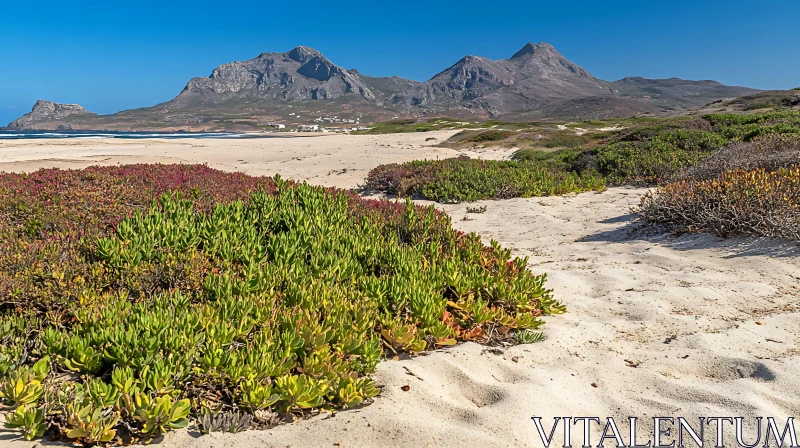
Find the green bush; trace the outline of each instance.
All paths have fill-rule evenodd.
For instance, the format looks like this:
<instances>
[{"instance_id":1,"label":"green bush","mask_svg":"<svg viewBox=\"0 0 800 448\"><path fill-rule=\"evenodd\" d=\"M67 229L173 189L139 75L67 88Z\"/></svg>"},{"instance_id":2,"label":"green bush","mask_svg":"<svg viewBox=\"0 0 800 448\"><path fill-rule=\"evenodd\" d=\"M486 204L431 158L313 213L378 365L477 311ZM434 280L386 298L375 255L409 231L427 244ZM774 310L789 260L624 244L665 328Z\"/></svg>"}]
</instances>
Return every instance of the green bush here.
<instances>
[{"instance_id":1,"label":"green bush","mask_svg":"<svg viewBox=\"0 0 800 448\"><path fill-rule=\"evenodd\" d=\"M545 163L505 161L448 159L440 161L416 161L403 164L382 165L370 171L365 187L367 190L402 196L416 196L440 202L450 202L473 201L484 199L503 199L517 197L535 197L603 189L604 185L602 178L591 173L577 174L554 168Z\"/></svg>"},{"instance_id":2,"label":"green bush","mask_svg":"<svg viewBox=\"0 0 800 448\"><path fill-rule=\"evenodd\" d=\"M615 142L600 148L594 152L596 159L596 169L606 177L612 184L635 183L658 183L672 178L683 169L696 165L713 151L725 145L729 141L713 132L694 130L667 130L639 142L631 141Z\"/></svg>"},{"instance_id":3,"label":"green bush","mask_svg":"<svg viewBox=\"0 0 800 448\"><path fill-rule=\"evenodd\" d=\"M593 137L587 134L578 135L571 131L561 131L550 137L543 139L539 144L547 148L563 148L574 149L583 147L593 141Z\"/></svg>"},{"instance_id":4,"label":"green bush","mask_svg":"<svg viewBox=\"0 0 800 448\"><path fill-rule=\"evenodd\" d=\"M29 439L46 432L81 444L128 443L185 426L195 419L203 431L234 431L276 423L275 415L357 406L380 392L369 377L385 353L416 352L465 341L531 341L528 332L541 326L540 315L565 311L545 287L545 277L531 274L524 261L496 243L484 247L477 235L453 231L449 218L430 207L365 200L347 192L211 170L203 166L138 166L70 171L44 170L30 175L0 174L0 268L0 400L15 407L5 420Z\"/></svg>"},{"instance_id":5,"label":"green bush","mask_svg":"<svg viewBox=\"0 0 800 448\"><path fill-rule=\"evenodd\" d=\"M505 139L516 134L512 132L505 131L489 130L470 137L466 138L465 142L478 143L491 142L500 141Z\"/></svg>"},{"instance_id":6,"label":"green bush","mask_svg":"<svg viewBox=\"0 0 800 448\"><path fill-rule=\"evenodd\" d=\"M772 134L800 134L800 112L794 111L779 111L760 114L717 114L707 115L703 118L711 123L716 132L731 140L739 140L748 141L761 135Z\"/></svg>"},{"instance_id":7,"label":"green bush","mask_svg":"<svg viewBox=\"0 0 800 448\"><path fill-rule=\"evenodd\" d=\"M612 135L577 136L566 133L556 135L543 146L568 146L563 150L548 152L530 148L518 150L512 157L513 161L481 161L467 160L419 161L379 166L369 173L365 186L369 190L402 196L417 196L442 202L469 201L481 199L537 196L600 189L606 184L617 185L623 184L652 185L672 181L728 145L749 141L771 135L800 135L800 111L779 111L759 114L717 114L694 118L672 118L655 121L651 120ZM481 141L503 137L504 132L492 130L468 137L466 133L457 134L461 139ZM585 145L600 145L586 150Z\"/></svg>"},{"instance_id":8,"label":"green bush","mask_svg":"<svg viewBox=\"0 0 800 448\"><path fill-rule=\"evenodd\" d=\"M583 172L587 170L600 172L611 184L657 184L673 180L683 171L699 164L708 157L728 144L740 141L749 141L764 135L779 134L800 134L800 112L782 111L759 114L715 114L693 119L668 119L663 122L622 131L607 144L564 159L567 171Z\"/></svg>"}]
</instances>

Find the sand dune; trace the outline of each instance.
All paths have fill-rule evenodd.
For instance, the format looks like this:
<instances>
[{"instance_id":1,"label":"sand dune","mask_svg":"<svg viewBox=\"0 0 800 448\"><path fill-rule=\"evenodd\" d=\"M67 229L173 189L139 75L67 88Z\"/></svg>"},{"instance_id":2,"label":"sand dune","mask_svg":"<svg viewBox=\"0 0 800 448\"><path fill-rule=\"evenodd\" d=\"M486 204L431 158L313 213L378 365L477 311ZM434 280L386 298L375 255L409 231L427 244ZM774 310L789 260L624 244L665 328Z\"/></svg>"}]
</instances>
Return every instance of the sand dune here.
<instances>
[{"instance_id":1,"label":"sand dune","mask_svg":"<svg viewBox=\"0 0 800 448\"><path fill-rule=\"evenodd\" d=\"M470 343L411 359L381 362L375 377L385 388L372 405L332 415L328 414L263 431L203 436L184 431L169 434L162 442L166 447L451 446L466 447L542 446L531 416L542 416L548 428L554 416L610 416L625 423L629 415L642 418L642 441L651 430L653 416L682 416L695 421L698 416L786 417L800 415L800 248L794 244L762 240L723 240L707 235L670 236L637 231L629 209L646 190L615 187L604 192L562 197L484 201L486 213L466 214L467 204L438 206L451 215L455 226L512 247L518 256L529 256L533 272L547 272L556 296L568 306L568 314L546 318L546 342L496 349ZM430 147L425 137L446 138L446 133L387 136L332 136L264 142L241 141L95 142L0 145L0 170L28 170L54 163L53 158L69 159L79 167L110 155L126 159L105 159L99 163L167 157L185 161L200 161L224 169L239 169L255 174L280 173L286 177L348 188L357 186L372 166L390 161L452 156L456 151ZM33 446L30 442L11 442L9 433L0 432L0 446ZM579 427L574 428L573 447L581 444ZM505 157L509 151L483 153L489 157ZM559 430L553 446L562 446ZM734 437L729 426L725 439Z\"/></svg>"}]
</instances>

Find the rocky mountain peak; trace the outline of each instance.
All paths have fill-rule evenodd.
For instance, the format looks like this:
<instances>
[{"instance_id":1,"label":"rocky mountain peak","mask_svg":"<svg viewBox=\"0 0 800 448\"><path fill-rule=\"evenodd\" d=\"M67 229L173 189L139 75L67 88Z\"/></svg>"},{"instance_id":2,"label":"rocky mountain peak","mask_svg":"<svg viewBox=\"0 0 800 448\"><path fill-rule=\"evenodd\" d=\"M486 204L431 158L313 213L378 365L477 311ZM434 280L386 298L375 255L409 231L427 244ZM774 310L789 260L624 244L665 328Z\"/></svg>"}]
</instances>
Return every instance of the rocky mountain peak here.
<instances>
[{"instance_id":1,"label":"rocky mountain peak","mask_svg":"<svg viewBox=\"0 0 800 448\"><path fill-rule=\"evenodd\" d=\"M61 112L70 111L74 113L80 112L87 113L89 112L81 106L77 104L61 104L46 100L39 99L34 105L32 109L32 113L52 113L57 111Z\"/></svg>"},{"instance_id":2,"label":"rocky mountain peak","mask_svg":"<svg viewBox=\"0 0 800 448\"><path fill-rule=\"evenodd\" d=\"M344 69L336 65L315 49L303 46L299 46L285 53L263 53L256 58L249 60L224 64L215 69L209 78L192 78L177 98L172 101L180 106L216 104L223 101L245 102L265 104L277 101L286 102L309 100L323 100L339 98L352 94L357 98L373 101L376 97L359 78L350 74Z\"/></svg>"},{"instance_id":3,"label":"rocky mountain peak","mask_svg":"<svg viewBox=\"0 0 800 448\"><path fill-rule=\"evenodd\" d=\"M468 55L464 57L458 62L470 63L474 63L478 62L489 61L489 59L480 56Z\"/></svg>"},{"instance_id":4,"label":"rocky mountain peak","mask_svg":"<svg viewBox=\"0 0 800 448\"><path fill-rule=\"evenodd\" d=\"M59 120L75 114L92 114L81 106L76 104L61 104L45 100L38 100L34 105L31 111L8 125L9 128L28 128L32 123L46 121Z\"/></svg>"},{"instance_id":5,"label":"rocky mountain peak","mask_svg":"<svg viewBox=\"0 0 800 448\"><path fill-rule=\"evenodd\" d=\"M545 55L560 56L557 50L551 45L547 43L542 42L538 44L534 44L530 42L525 45L510 58L513 59L518 59L530 55Z\"/></svg>"},{"instance_id":6,"label":"rocky mountain peak","mask_svg":"<svg viewBox=\"0 0 800 448\"><path fill-rule=\"evenodd\" d=\"M304 46L299 46L287 52L287 56L291 59L302 64L303 64L315 58L320 58L324 59L322 53L312 48Z\"/></svg>"}]
</instances>

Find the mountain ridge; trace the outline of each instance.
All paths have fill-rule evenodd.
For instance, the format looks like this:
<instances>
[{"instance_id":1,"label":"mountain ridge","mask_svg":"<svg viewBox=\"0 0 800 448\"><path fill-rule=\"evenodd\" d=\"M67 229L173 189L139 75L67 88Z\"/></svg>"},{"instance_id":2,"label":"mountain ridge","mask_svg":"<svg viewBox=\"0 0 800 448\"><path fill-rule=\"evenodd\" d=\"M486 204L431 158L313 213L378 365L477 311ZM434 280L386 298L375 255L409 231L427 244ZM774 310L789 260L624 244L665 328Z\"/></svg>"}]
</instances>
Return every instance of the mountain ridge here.
<instances>
[{"instance_id":1,"label":"mountain ridge","mask_svg":"<svg viewBox=\"0 0 800 448\"><path fill-rule=\"evenodd\" d=\"M223 64L215 68L208 77L191 78L175 98L151 107L130 110L108 115L93 114L77 105L62 105L46 101L34 106L33 110L8 125L15 129L45 129L66 128L101 130L164 129L203 130L264 129L270 122L280 121L292 124L305 124L314 118L343 117L361 122L377 121L398 116L413 117L447 114L457 118L502 118L506 116L567 119L580 116L602 118L628 114L655 114L701 106L711 101L757 92L745 87L727 86L712 80L690 81L677 78L651 79L633 76L614 81L600 80L564 56L550 44L528 42L508 59L494 60L480 56L467 55L423 83L398 77L371 77L335 64L316 49L300 45L286 52L266 52L251 59Z\"/></svg>"}]
</instances>

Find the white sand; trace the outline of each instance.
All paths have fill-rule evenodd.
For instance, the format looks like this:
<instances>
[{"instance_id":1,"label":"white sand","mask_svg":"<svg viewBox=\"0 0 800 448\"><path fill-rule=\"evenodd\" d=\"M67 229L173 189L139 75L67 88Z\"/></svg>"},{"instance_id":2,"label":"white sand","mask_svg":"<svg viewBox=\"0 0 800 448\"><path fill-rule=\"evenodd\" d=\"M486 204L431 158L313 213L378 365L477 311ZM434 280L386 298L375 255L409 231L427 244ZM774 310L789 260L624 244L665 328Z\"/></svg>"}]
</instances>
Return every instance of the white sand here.
<instances>
[{"instance_id":1,"label":"white sand","mask_svg":"<svg viewBox=\"0 0 800 448\"><path fill-rule=\"evenodd\" d=\"M616 418L627 444L627 416L642 417L642 441L651 436L652 416L728 416L785 418L800 415L800 251L796 245L757 240L723 240L707 235L666 236L631 233L629 209L645 190L614 188L604 192L573 196L480 202L489 209L483 214L466 214L467 204L442 206L453 218L455 227L496 240L529 258L533 272L548 272L550 286L569 309L567 314L547 318L545 343L508 348L498 355L472 342L409 360L381 362L375 377L384 390L371 406L276 427L272 430L202 436L183 431L169 434L162 443L168 447L248 447L542 446L530 417L542 416L549 427L554 416L592 416ZM255 174L281 173L286 177L349 188L358 185L371 167L389 161L453 156L457 151L426 147L425 137L447 138L449 133L380 136L331 136L273 141L68 141L0 142L0 170L30 170L40 166L82 166L112 155L105 163L157 160L201 161L222 169L236 169ZM32 442L10 442L11 434L0 431L0 446L28 447ZM573 427L573 446L581 446L580 426ZM485 152L486 156L500 158L507 152ZM733 432L728 426L725 438L730 442ZM559 427L554 446L561 446ZM348 167L344 175L330 172Z\"/></svg>"},{"instance_id":2,"label":"white sand","mask_svg":"<svg viewBox=\"0 0 800 448\"><path fill-rule=\"evenodd\" d=\"M230 171L241 171L253 175L273 175L278 173L287 178L343 188L353 188L363 182L369 170L380 164L422 159L451 158L463 153L472 157L493 158L508 158L514 149L484 149L458 150L434 147L458 131L435 131L437 132L384 135L311 134L307 136L295 137L221 139L61 139L0 140L0 171L32 171L42 167L81 168L91 165L109 165L156 162L165 163L205 163L214 168Z\"/></svg>"}]
</instances>

